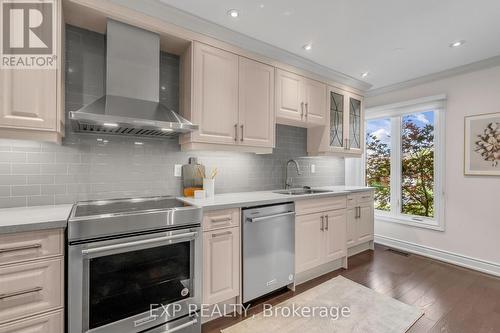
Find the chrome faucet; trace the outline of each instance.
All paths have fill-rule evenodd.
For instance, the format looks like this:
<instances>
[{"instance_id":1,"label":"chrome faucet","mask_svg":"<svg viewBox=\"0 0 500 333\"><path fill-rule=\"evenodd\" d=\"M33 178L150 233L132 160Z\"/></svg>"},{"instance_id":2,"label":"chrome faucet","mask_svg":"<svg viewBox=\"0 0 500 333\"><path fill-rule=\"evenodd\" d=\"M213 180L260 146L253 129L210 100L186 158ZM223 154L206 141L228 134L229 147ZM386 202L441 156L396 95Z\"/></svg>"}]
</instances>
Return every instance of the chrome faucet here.
<instances>
[{"instance_id":1,"label":"chrome faucet","mask_svg":"<svg viewBox=\"0 0 500 333\"><path fill-rule=\"evenodd\" d=\"M301 175L300 169L297 160L296 160L290 159L292 160L288 160L285 167L285 189L287 189L291 187L293 183L293 179L288 177L288 168L291 163L295 165L297 171L297 175Z\"/></svg>"}]
</instances>

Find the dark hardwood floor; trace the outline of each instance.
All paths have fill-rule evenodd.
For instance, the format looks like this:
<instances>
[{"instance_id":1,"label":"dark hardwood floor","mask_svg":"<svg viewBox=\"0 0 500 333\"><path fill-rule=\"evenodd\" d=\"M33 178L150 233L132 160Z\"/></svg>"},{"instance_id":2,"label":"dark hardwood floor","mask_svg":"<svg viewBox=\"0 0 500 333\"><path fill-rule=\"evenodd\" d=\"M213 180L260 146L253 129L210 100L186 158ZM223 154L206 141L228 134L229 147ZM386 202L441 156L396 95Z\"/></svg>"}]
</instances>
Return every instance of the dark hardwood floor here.
<instances>
[{"instance_id":1,"label":"dark hardwood floor","mask_svg":"<svg viewBox=\"0 0 500 333\"><path fill-rule=\"evenodd\" d=\"M400 300L405 303L414 305L426 312L409 331L413 333L422 332L469 333L500 332L500 279L492 276L419 256L410 254L406 256L393 252L382 246L377 245L374 251L367 251L349 258L349 270L339 270L325 275L298 286L295 292L285 291L274 294L262 300L250 309L249 315L262 311L262 304L266 303L275 305L306 290L318 285L336 276L341 275L376 291ZM246 318L239 317L233 318L226 317L214 320L203 325L202 329L203 333L218 333L222 329L228 327Z\"/></svg>"}]
</instances>

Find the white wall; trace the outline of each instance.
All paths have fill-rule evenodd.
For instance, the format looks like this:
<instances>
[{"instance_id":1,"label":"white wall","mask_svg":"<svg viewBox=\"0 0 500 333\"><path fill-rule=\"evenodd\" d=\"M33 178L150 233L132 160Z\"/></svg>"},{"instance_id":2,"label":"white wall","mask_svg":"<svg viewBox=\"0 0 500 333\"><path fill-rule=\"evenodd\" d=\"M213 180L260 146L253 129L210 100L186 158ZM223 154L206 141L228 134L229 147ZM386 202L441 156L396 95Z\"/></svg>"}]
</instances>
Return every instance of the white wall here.
<instances>
[{"instance_id":1,"label":"white wall","mask_svg":"<svg viewBox=\"0 0 500 333\"><path fill-rule=\"evenodd\" d=\"M446 124L446 157L445 186L446 209L445 228L444 232L412 227L388 222L376 221L375 234L392 238L495 263L500 265L500 177L476 177L464 176L463 171L464 141L464 116L485 113L500 112L500 67L494 67L444 79L367 98L365 102L366 108L409 100L443 93L447 95Z\"/></svg>"}]
</instances>

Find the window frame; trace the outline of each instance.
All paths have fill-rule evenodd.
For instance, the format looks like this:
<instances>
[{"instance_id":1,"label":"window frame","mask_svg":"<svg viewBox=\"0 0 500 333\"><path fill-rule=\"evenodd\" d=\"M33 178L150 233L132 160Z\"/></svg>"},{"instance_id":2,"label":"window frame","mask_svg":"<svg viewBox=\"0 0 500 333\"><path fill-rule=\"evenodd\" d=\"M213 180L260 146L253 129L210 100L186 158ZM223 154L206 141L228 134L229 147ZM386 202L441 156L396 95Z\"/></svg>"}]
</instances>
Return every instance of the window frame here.
<instances>
[{"instance_id":1,"label":"window frame","mask_svg":"<svg viewBox=\"0 0 500 333\"><path fill-rule=\"evenodd\" d=\"M391 196L390 200L391 208L389 212L379 210L375 210L375 219L383 221L397 223L411 226L436 230L441 231L445 231L445 177L444 173L445 167L445 121L446 99L446 95L437 95L398 103L365 109L365 141L368 127L366 123L370 120L381 119L389 119L391 123L391 161L390 192ZM420 217L421 216L403 214L401 204L401 141L402 119L404 115L430 111L434 111L434 142L435 146L434 157L434 218ZM363 184L366 184L366 151L362 160L362 171ZM399 135L393 135L393 133L399 133Z\"/></svg>"}]
</instances>

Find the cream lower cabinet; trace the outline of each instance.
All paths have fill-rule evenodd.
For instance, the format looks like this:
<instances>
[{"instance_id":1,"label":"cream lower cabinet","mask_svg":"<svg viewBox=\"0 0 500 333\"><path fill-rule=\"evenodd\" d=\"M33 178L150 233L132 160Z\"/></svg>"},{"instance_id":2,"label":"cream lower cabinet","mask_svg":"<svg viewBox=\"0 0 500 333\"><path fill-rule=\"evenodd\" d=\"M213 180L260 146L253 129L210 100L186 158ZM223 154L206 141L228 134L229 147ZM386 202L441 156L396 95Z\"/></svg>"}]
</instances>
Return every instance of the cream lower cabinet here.
<instances>
[{"instance_id":1,"label":"cream lower cabinet","mask_svg":"<svg viewBox=\"0 0 500 333\"><path fill-rule=\"evenodd\" d=\"M347 244L348 248L362 244L374 240L374 214L373 193L371 192L366 192L354 194L348 196L347 221Z\"/></svg>"},{"instance_id":2,"label":"cream lower cabinet","mask_svg":"<svg viewBox=\"0 0 500 333\"><path fill-rule=\"evenodd\" d=\"M203 225L203 304L215 304L240 296L240 238L239 215L239 209L232 210L226 210L209 212L204 216Z\"/></svg>"},{"instance_id":3,"label":"cream lower cabinet","mask_svg":"<svg viewBox=\"0 0 500 333\"><path fill-rule=\"evenodd\" d=\"M62 37L63 33L62 10L61 1L56 1L55 18L57 25L53 46L56 51L56 65L54 69L0 69L0 138L36 140L60 142L64 133L64 123L65 119L63 91L64 81Z\"/></svg>"},{"instance_id":4,"label":"cream lower cabinet","mask_svg":"<svg viewBox=\"0 0 500 333\"><path fill-rule=\"evenodd\" d=\"M207 149L243 151L262 153L271 153L274 145L274 129L275 125L274 108L274 67L198 42L193 42L192 57L187 56L183 57L187 63L192 58L192 90L188 99L191 103L184 103L189 110L183 110L183 115L199 126L199 130L180 136L180 142L182 150L192 150Z\"/></svg>"},{"instance_id":5,"label":"cream lower cabinet","mask_svg":"<svg viewBox=\"0 0 500 333\"><path fill-rule=\"evenodd\" d=\"M0 235L0 333L18 333L25 332L56 333L63 332L64 318L64 245L63 241L64 233L62 229L17 233Z\"/></svg>"},{"instance_id":6,"label":"cream lower cabinet","mask_svg":"<svg viewBox=\"0 0 500 333\"><path fill-rule=\"evenodd\" d=\"M296 217L295 240L295 267L296 273L302 272L320 265L324 262L325 244L323 231L321 229L321 220L324 214L320 213L315 214L311 214L299 216Z\"/></svg>"},{"instance_id":7,"label":"cream lower cabinet","mask_svg":"<svg viewBox=\"0 0 500 333\"><path fill-rule=\"evenodd\" d=\"M324 264L347 256L346 237L346 223L347 219L346 210L346 197L333 197L331 198L311 199L296 202L295 256L296 273L300 273Z\"/></svg>"}]
</instances>

